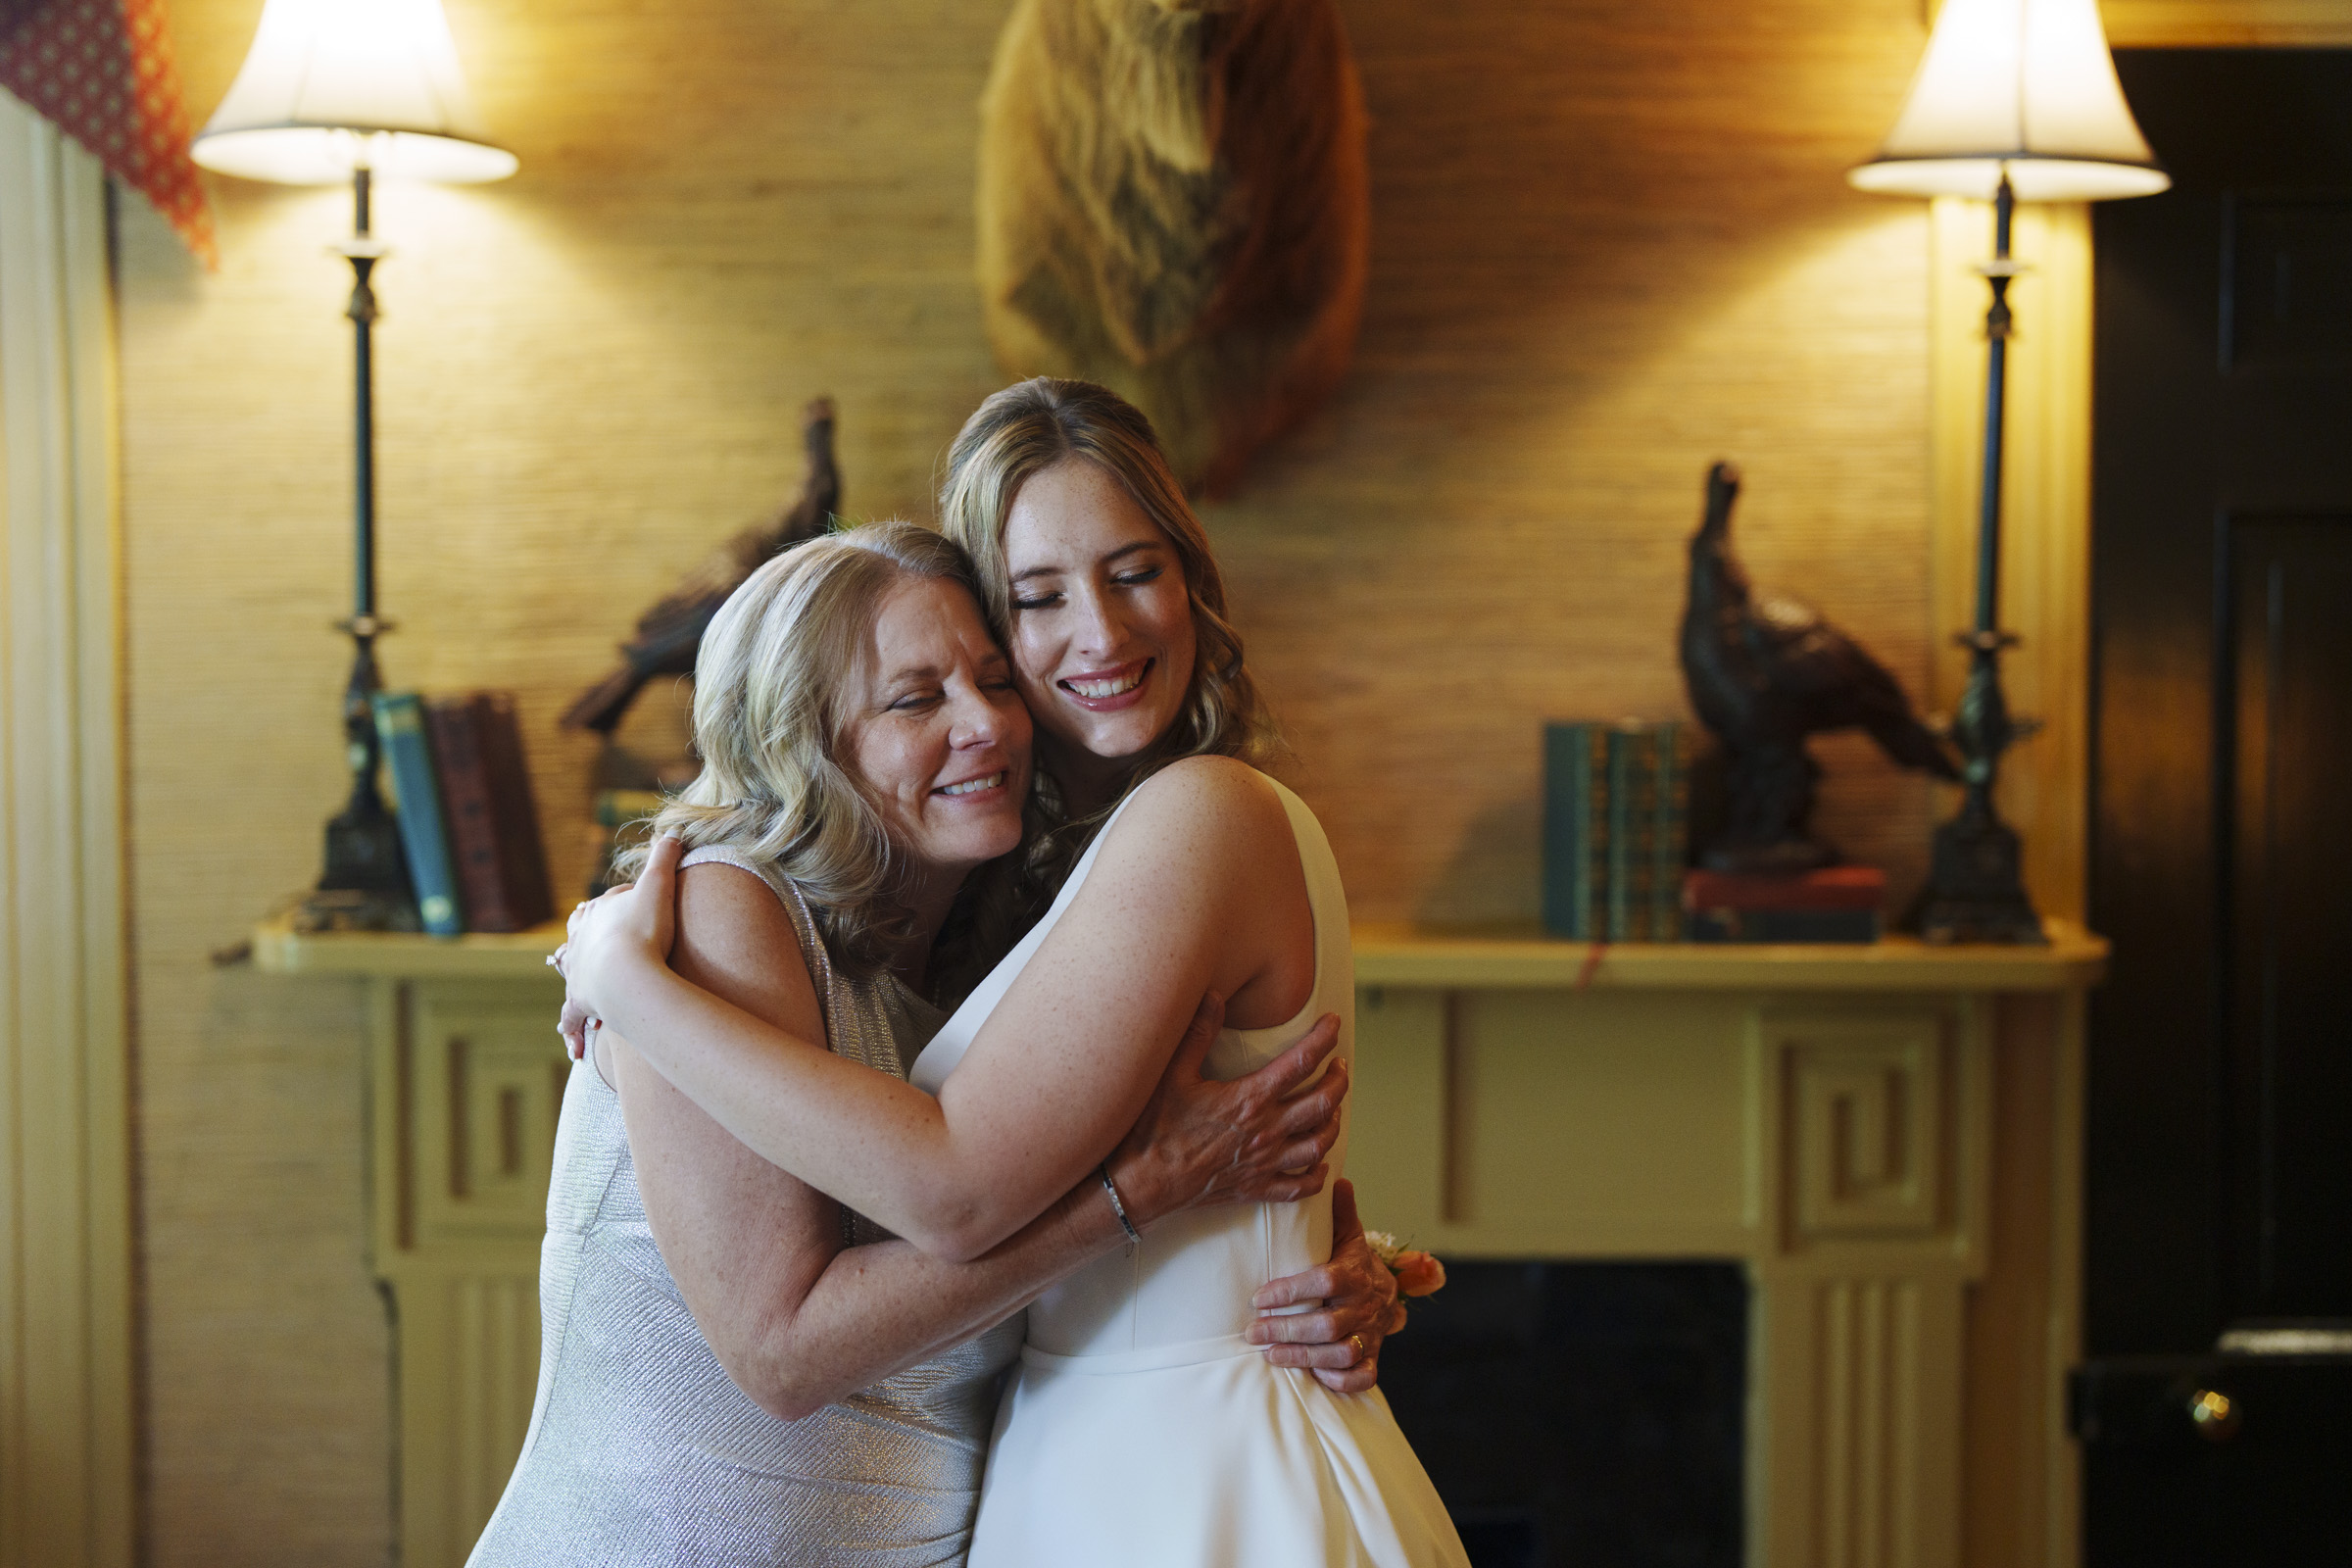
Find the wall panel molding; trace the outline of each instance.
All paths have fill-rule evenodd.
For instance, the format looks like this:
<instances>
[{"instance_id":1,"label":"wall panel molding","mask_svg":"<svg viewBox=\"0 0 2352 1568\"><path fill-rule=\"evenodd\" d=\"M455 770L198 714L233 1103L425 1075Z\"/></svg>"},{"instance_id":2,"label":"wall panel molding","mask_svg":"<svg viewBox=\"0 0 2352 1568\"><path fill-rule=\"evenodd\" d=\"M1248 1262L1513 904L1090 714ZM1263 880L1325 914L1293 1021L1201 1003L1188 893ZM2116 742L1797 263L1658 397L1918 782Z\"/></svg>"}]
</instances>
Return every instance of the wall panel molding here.
<instances>
[{"instance_id":1,"label":"wall panel molding","mask_svg":"<svg viewBox=\"0 0 2352 1568\"><path fill-rule=\"evenodd\" d=\"M121 596L113 335L104 175L96 161L16 101L0 94L0 605L6 606L0 652L0 1564L126 1565L134 1559L135 1515Z\"/></svg>"}]
</instances>

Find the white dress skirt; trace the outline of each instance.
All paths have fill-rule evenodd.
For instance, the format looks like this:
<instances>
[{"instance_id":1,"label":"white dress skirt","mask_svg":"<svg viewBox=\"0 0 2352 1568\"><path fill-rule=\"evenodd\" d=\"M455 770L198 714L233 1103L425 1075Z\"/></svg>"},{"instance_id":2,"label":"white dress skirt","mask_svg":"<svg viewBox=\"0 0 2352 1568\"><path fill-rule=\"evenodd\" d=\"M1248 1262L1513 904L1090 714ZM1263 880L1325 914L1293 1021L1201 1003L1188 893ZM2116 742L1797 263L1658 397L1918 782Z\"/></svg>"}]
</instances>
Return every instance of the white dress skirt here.
<instances>
[{"instance_id":1,"label":"white dress skirt","mask_svg":"<svg viewBox=\"0 0 2352 1568\"><path fill-rule=\"evenodd\" d=\"M1142 1243L1102 1257L1048 1292L1028 1308L1026 1343L998 1411L969 1559L970 1568L1467 1568L1466 1556L1445 1508L1379 1392L1336 1395L1304 1371L1275 1367L1242 1336L1257 1313L1250 1298L1262 1284L1329 1260L1332 1232L1329 1191L1301 1203L1228 1205L1177 1214L1149 1228ZM1354 986L1344 888L1320 823L1296 796L1276 782L1298 842L1317 937L1314 992L1293 1021L1273 1028L1222 1032L1207 1056L1210 1076L1232 1079L1271 1060L1326 1011L1343 1019L1338 1054L1352 1057ZM1114 811L1042 921L976 990L916 1061L909 1079L935 1095L999 1002L1065 910L1119 820ZM1346 1136L1330 1156L1334 1180L1343 1171Z\"/></svg>"}]
</instances>

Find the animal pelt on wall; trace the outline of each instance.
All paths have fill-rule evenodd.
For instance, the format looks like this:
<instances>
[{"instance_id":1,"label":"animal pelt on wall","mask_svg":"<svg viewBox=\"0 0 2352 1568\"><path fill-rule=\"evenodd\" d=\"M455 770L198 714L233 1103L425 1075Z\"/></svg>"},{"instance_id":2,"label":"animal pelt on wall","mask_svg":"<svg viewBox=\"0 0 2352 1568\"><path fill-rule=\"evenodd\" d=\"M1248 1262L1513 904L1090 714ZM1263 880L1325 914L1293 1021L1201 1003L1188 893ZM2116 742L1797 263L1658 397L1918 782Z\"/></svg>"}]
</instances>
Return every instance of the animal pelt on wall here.
<instances>
[{"instance_id":1,"label":"animal pelt on wall","mask_svg":"<svg viewBox=\"0 0 2352 1568\"><path fill-rule=\"evenodd\" d=\"M1360 318L1368 262L1367 115L1335 0L1015 0L983 96L978 193L978 270L988 335L1002 367L1013 375L1052 374L1096 380L1122 392L1150 416L1185 482L1215 494L1230 490L1251 453L1314 410L1345 373Z\"/></svg>"}]
</instances>

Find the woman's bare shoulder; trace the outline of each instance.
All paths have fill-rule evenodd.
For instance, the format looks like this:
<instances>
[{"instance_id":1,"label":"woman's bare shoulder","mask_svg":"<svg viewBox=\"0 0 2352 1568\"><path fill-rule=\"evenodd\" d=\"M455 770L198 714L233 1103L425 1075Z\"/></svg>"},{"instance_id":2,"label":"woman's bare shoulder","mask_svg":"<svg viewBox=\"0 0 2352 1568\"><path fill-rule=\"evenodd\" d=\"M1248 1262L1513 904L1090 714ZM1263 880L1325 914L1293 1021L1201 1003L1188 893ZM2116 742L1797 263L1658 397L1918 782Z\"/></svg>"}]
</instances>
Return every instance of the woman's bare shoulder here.
<instances>
[{"instance_id":1,"label":"woman's bare shoulder","mask_svg":"<svg viewBox=\"0 0 2352 1568\"><path fill-rule=\"evenodd\" d=\"M714 859L686 867L679 874L677 940L670 963L680 976L771 1022L790 1027L806 1023L806 1017L783 1018L778 1013L814 1011L814 987L792 917L765 879L745 867Z\"/></svg>"},{"instance_id":2,"label":"woman's bare shoulder","mask_svg":"<svg viewBox=\"0 0 2352 1568\"><path fill-rule=\"evenodd\" d=\"M1292 829L1283 803L1269 778L1248 764L1229 758L1202 756L1178 760L1139 785L1104 845L1104 859L1165 859L1227 876L1258 863L1292 841Z\"/></svg>"},{"instance_id":3,"label":"woman's bare shoulder","mask_svg":"<svg viewBox=\"0 0 2352 1568\"><path fill-rule=\"evenodd\" d=\"M1192 756L1172 761L1136 788L1130 813L1145 812L1159 814L1205 810L1220 814L1239 813L1246 819L1287 823L1287 815L1270 777L1237 759L1217 756Z\"/></svg>"}]
</instances>

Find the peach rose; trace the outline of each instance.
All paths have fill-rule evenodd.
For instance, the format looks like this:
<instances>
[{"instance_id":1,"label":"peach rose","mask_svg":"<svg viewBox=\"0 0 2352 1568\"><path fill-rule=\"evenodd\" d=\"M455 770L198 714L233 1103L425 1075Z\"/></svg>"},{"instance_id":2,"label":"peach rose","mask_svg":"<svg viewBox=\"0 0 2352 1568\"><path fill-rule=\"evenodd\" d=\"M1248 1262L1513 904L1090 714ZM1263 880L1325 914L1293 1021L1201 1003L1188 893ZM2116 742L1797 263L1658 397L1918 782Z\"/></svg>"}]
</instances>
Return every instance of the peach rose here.
<instances>
[{"instance_id":1,"label":"peach rose","mask_svg":"<svg viewBox=\"0 0 2352 1568\"><path fill-rule=\"evenodd\" d=\"M1396 1256L1394 1265L1401 1294L1407 1297L1426 1297L1441 1289L1446 1284L1446 1272L1442 1263L1432 1254L1419 1250L1403 1250Z\"/></svg>"}]
</instances>

